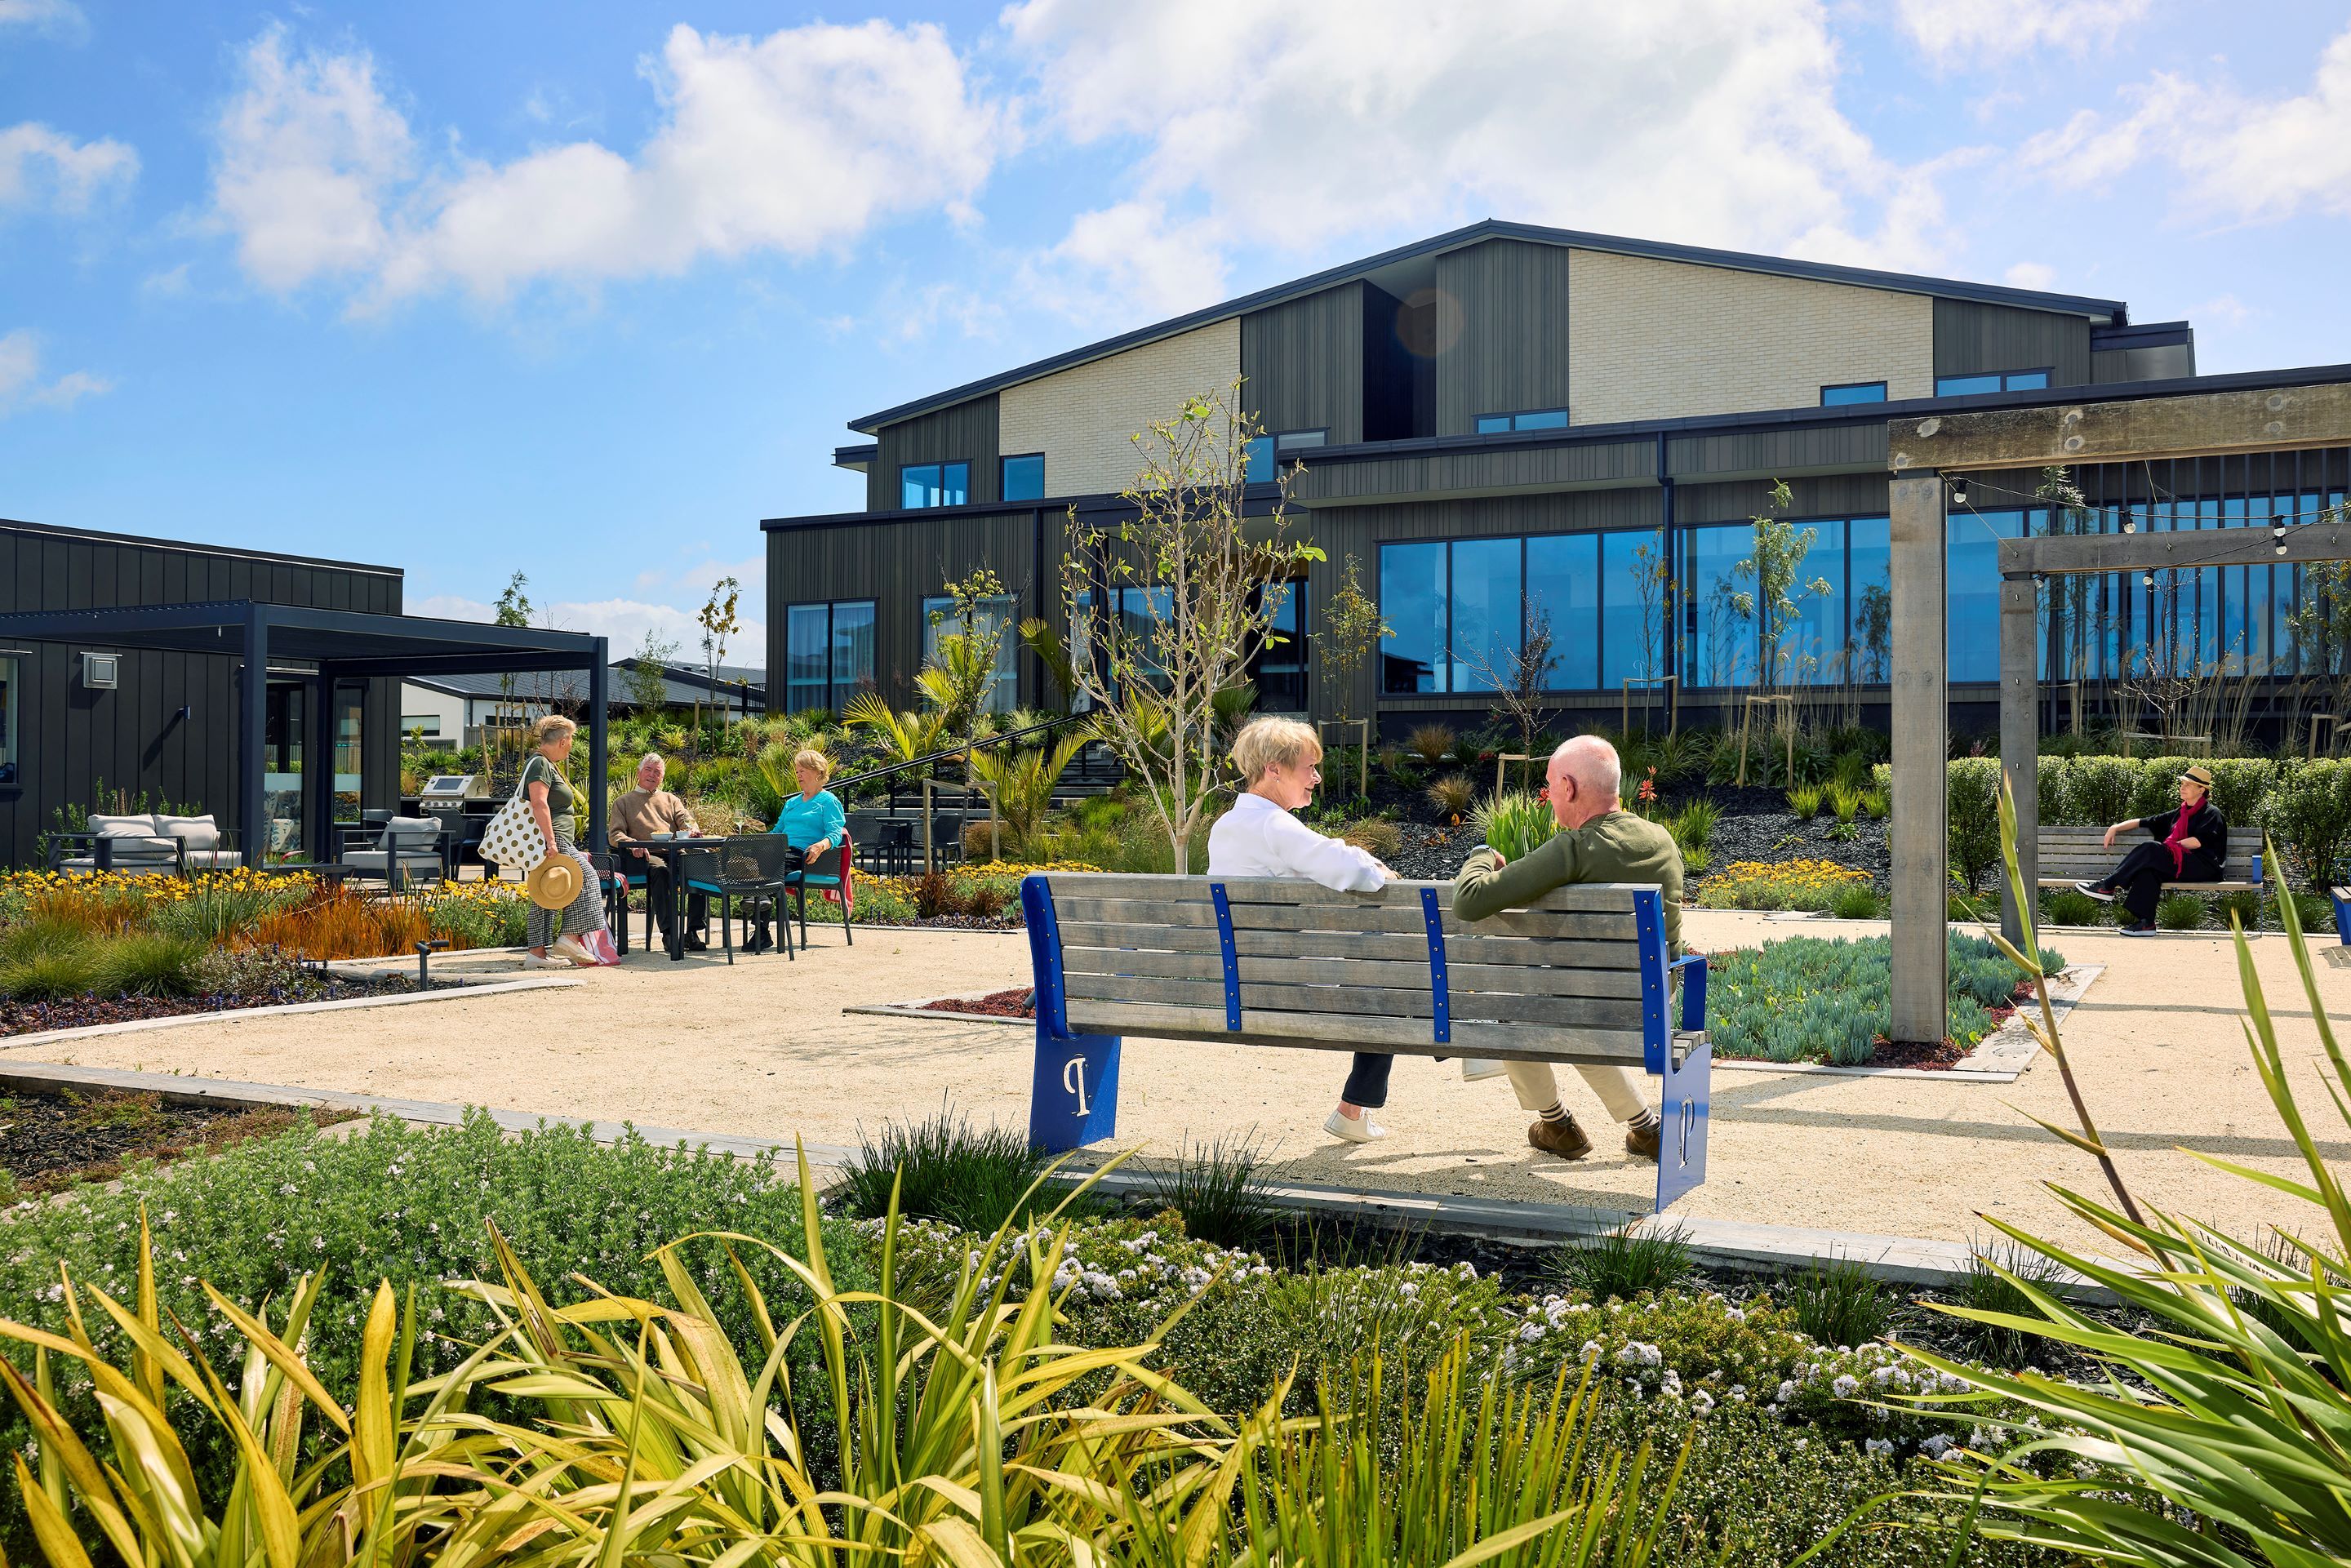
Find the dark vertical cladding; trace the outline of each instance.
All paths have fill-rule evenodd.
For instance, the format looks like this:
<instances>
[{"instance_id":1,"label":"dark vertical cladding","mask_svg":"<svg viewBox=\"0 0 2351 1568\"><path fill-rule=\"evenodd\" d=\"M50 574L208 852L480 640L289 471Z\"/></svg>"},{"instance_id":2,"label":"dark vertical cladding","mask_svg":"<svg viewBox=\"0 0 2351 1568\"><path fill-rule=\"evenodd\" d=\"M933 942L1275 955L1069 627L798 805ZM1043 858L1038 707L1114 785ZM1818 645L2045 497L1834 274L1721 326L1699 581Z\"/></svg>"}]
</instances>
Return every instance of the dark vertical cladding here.
<instances>
[{"instance_id":1,"label":"dark vertical cladding","mask_svg":"<svg viewBox=\"0 0 2351 1568\"><path fill-rule=\"evenodd\" d=\"M1245 382L1242 400L1270 431L1327 429L1332 444L1352 444L1364 439L1364 416L1366 353L1364 285L1351 283L1244 316L1241 320L1241 366Z\"/></svg>"},{"instance_id":2,"label":"dark vertical cladding","mask_svg":"<svg viewBox=\"0 0 2351 1568\"><path fill-rule=\"evenodd\" d=\"M912 701L911 678L922 666L925 625L921 601L941 593L945 583L986 567L1019 599L1024 619L1057 591L1050 570L1041 580L1036 570L1037 513L1030 507L997 514L914 517L869 524L840 523L772 529L768 533L768 688L772 708L787 706L788 611L792 604L841 601L872 601L874 604L874 666L877 684L894 705ZM1058 549L1057 511L1046 510L1048 549ZM1023 673L1022 700L1035 700L1032 676Z\"/></svg>"},{"instance_id":3,"label":"dark vertical cladding","mask_svg":"<svg viewBox=\"0 0 2351 1568\"><path fill-rule=\"evenodd\" d=\"M19 661L16 780L0 784L0 860L17 866L32 863L36 840L63 806L89 806L95 787L195 806L226 823L235 820L237 658L40 643L24 647ZM241 598L396 614L402 609L402 580L399 571L259 557L202 548L0 522L0 612L141 605ZM370 680L362 720L362 796L371 805L395 805L398 789L398 681ZM120 652L119 685L111 690L92 690L83 684L80 656L86 651Z\"/></svg>"},{"instance_id":4,"label":"dark vertical cladding","mask_svg":"<svg viewBox=\"0 0 2351 1568\"><path fill-rule=\"evenodd\" d=\"M1366 282L1361 286L1364 304L1363 340L1364 371L1362 439L1367 442L1387 441L1434 434L1433 421L1425 430L1416 423L1416 381L1422 357L1412 352L1413 321L1403 300Z\"/></svg>"},{"instance_id":5,"label":"dark vertical cladding","mask_svg":"<svg viewBox=\"0 0 2351 1568\"><path fill-rule=\"evenodd\" d=\"M998 402L992 393L882 428L876 437L877 452L868 473L868 510L894 510L901 505L900 467L908 464L964 461L971 463L969 500L981 505L1000 499Z\"/></svg>"},{"instance_id":6,"label":"dark vertical cladding","mask_svg":"<svg viewBox=\"0 0 2351 1568\"><path fill-rule=\"evenodd\" d=\"M2052 386L2087 384L2093 380L2089 322L2085 317L1939 298L1933 300L1934 368L1938 376L1990 371L2050 370Z\"/></svg>"},{"instance_id":7,"label":"dark vertical cladding","mask_svg":"<svg viewBox=\"0 0 2351 1568\"><path fill-rule=\"evenodd\" d=\"M1436 349L1437 435L1472 434L1479 414L1569 407L1569 250L1562 246L1499 239L1437 256L1433 340ZM1458 327L1447 318L1458 311Z\"/></svg>"}]
</instances>

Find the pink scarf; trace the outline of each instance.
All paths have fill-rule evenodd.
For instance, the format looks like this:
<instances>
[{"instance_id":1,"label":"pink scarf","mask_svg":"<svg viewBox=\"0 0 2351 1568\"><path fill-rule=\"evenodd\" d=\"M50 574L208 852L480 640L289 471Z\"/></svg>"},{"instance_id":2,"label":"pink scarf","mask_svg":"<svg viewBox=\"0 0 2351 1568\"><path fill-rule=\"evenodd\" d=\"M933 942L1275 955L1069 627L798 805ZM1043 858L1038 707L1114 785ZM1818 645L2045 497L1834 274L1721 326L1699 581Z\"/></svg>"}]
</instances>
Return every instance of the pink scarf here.
<instances>
[{"instance_id":1,"label":"pink scarf","mask_svg":"<svg viewBox=\"0 0 2351 1568\"><path fill-rule=\"evenodd\" d=\"M2197 808L2181 807L2174 824L2165 841L2165 846L2170 852L2174 862L2175 875L2184 874L2184 859L2185 852L2180 841L2186 837L2193 817L2200 809L2201 801Z\"/></svg>"}]
</instances>

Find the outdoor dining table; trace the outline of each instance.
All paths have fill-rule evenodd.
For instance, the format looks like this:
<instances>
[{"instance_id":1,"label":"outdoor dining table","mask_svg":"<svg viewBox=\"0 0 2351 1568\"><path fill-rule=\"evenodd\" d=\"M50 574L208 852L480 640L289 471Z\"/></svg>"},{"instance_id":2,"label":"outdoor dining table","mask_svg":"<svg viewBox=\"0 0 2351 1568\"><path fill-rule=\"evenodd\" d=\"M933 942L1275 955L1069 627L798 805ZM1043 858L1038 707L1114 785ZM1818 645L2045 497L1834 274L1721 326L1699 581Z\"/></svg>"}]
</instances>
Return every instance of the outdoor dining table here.
<instances>
[{"instance_id":1,"label":"outdoor dining table","mask_svg":"<svg viewBox=\"0 0 2351 1568\"><path fill-rule=\"evenodd\" d=\"M616 846L616 860L633 850L643 850L648 855L660 857L668 868L669 896L671 901L671 919L667 922L664 946L672 961L682 961L685 956L685 915L688 898L684 868L686 852L721 848L728 840L729 835L705 835L700 837L646 840L620 840Z\"/></svg>"}]
</instances>

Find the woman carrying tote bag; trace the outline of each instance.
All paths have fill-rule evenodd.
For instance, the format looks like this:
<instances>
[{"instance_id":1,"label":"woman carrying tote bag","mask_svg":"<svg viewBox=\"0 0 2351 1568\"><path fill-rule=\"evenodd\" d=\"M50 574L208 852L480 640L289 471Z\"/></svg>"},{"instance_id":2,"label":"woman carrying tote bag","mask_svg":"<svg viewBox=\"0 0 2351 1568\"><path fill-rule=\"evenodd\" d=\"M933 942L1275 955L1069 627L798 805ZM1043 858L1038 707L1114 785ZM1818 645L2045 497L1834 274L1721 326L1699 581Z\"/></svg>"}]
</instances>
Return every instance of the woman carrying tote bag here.
<instances>
[{"instance_id":1,"label":"woman carrying tote bag","mask_svg":"<svg viewBox=\"0 0 2351 1568\"><path fill-rule=\"evenodd\" d=\"M577 726L571 719L551 714L536 721L530 733L536 750L525 764L518 793L526 801L547 856L562 855L579 864L579 893L562 910L549 910L534 900L527 913L527 939L529 950L524 967L549 968L598 965L604 923L601 892L591 862L575 845L577 793L565 777L561 766L573 748Z\"/></svg>"}]
</instances>

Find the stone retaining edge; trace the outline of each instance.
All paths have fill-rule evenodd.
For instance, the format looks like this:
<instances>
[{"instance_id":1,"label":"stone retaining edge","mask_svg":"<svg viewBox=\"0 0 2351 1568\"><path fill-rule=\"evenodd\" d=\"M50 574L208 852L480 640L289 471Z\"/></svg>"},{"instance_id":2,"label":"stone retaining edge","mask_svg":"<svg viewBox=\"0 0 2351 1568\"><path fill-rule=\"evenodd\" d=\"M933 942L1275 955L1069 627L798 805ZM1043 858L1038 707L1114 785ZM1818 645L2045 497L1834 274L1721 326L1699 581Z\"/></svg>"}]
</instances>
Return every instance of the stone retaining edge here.
<instances>
[{"instance_id":1,"label":"stone retaining edge","mask_svg":"<svg viewBox=\"0 0 2351 1568\"><path fill-rule=\"evenodd\" d=\"M467 981L442 989L385 997L350 998L256 1008L222 1009L118 1022L0 1038L0 1051L143 1030L239 1021L247 1019L444 1001L533 989L570 988L585 984L579 977L548 974L505 980Z\"/></svg>"}]
</instances>

